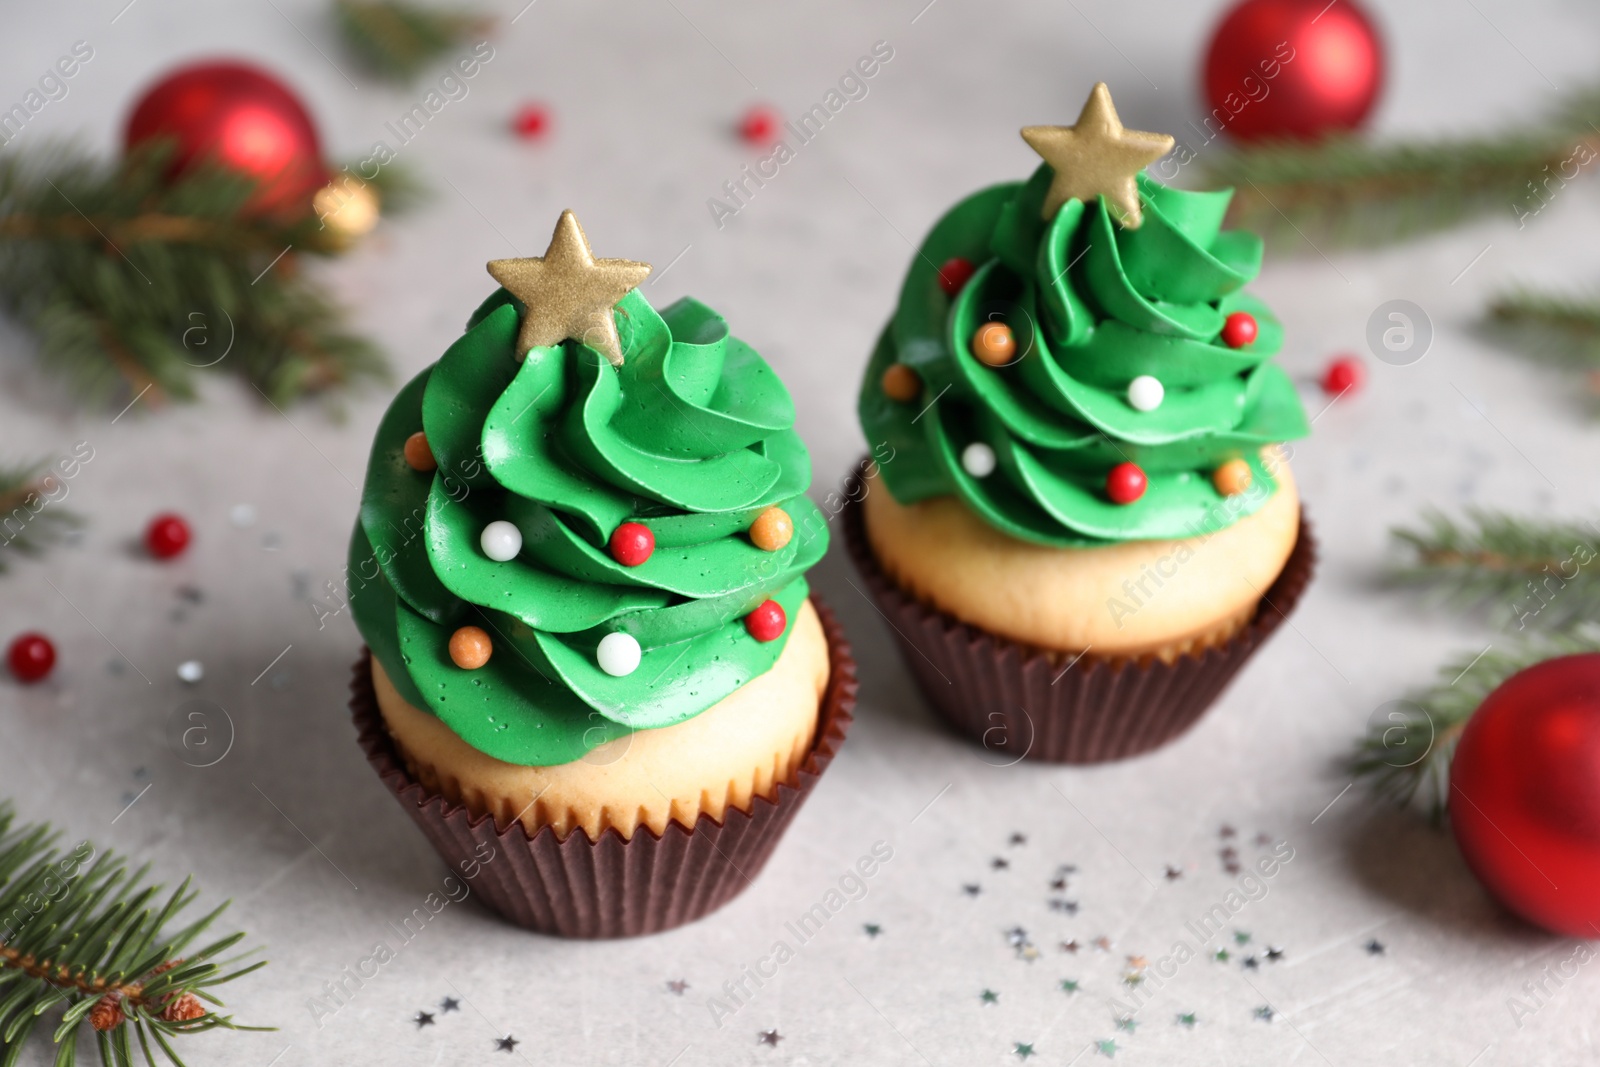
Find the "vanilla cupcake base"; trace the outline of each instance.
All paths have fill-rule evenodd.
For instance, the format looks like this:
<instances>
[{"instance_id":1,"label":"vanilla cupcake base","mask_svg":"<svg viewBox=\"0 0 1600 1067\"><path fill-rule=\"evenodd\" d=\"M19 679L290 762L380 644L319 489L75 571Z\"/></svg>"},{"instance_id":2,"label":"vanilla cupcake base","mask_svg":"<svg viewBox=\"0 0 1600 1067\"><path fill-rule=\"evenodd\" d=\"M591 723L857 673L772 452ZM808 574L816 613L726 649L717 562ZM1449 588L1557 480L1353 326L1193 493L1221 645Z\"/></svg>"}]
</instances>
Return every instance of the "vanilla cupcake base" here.
<instances>
[{"instance_id":1,"label":"vanilla cupcake base","mask_svg":"<svg viewBox=\"0 0 1600 1067\"><path fill-rule=\"evenodd\" d=\"M1157 656L1164 660L1223 643L1244 628L1295 548L1301 506L1288 464L1276 463L1277 490L1257 512L1213 534L1181 540L1134 541L1086 549L1063 549L1020 541L991 527L956 496L943 496L908 505L899 504L877 478L867 482L863 505L865 529L875 558L891 579L910 594L967 624L1026 645L1069 654L1089 650L1100 656Z\"/></svg>"},{"instance_id":2,"label":"vanilla cupcake base","mask_svg":"<svg viewBox=\"0 0 1600 1067\"><path fill-rule=\"evenodd\" d=\"M436 717L402 699L376 658L372 659L372 683L386 727L409 772L424 786L477 816L489 813L502 828L518 821L531 834L548 825L560 839L579 829L595 841L609 828L628 840L641 825L659 836L671 820L691 829L702 814L721 822L730 806L748 813L755 796L772 798L779 783L793 784L796 771L811 750L818 723L818 709L829 680L829 649L818 615L808 599L796 615L786 646L774 666L701 714L671 727L638 731L599 746L572 763L540 768L502 762L468 745Z\"/></svg>"}]
</instances>

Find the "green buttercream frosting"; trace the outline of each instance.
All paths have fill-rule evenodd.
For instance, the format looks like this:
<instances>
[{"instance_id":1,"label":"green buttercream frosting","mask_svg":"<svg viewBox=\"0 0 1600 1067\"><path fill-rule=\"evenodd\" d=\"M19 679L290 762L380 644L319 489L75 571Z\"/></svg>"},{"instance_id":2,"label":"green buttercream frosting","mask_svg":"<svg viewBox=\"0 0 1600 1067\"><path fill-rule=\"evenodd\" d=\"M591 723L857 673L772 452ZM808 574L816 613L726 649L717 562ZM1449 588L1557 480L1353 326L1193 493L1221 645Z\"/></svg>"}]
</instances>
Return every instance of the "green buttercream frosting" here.
<instances>
[{"instance_id":1,"label":"green buttercream frosting","mask_svg":"<svg viewBox=\"0 0 1600 1067\"><path fill-rule=\"evenodd\" d=\"M1137 230L1119 227L1102 202L1067 201L1050 221L1040 211L1053 172L1042 164L1029 181L984 189L959 203L936 224L911 262L896 313L878 341L860 393L859 414L870 443L891 445L894 457L881 465L883 481L901 504L954 493L997 529L1023 540L1064 547L1195 536L1218 530L1263 507L1277 486L1258 455L1262 446L1304 437L1309 429L1291 380L1270 359L1282 346L1282 325L1261 302L1242 291L1260 266L1262 246L1257 235L1221 229L1231 193L1172 190L1140 174L1143 222ZM973 356L968 342L986 321L1004 321L1013 331L1018 355L1006 367L992 368ZM1104 493L1107 472L1127 460L1147 473L1148 490L1133 504L1116 505ZM1226 499L1212 486L1211 471L1236 456L1251 464L1255 490ZM898 360L915 370L924 384L920 398L900 403L883 394L883 372ZM1165 387L1164 401L1153 411L1137 411L1128 400L1128 384L1140 375L1152 375ZM1247 311L1259 324L1256 341L1235 350L1219 340L1227 316ZM977 265L975 274L953 298L940 286L939 267L955 256ZM990 445L998 462L992 474L978 479L963 469L962 452L976 441Z\"/></svg>"},{"instance_id":2,"label":"green buttercream frosting","mask_svg":"<svg viewBox=\"0 0 1600 1067\"><path fill-rule=\"evenodd\" d=\"M563 764L631 730L670 726L695 716L774 665L790 634L762 643L747 633L743 616L770 598L793 620L809 593L804 574L827 549L826 521L804 495L812 477L808 452L793 429L794 404L772 369L709 308L688 298L658 312L635 290L614 308L626 359L618 368L579 341L532 349L519 361L515 351L522 306L502 288L483 304L442 358L403 388L380 422L348 558L351 604L357 627L403 698L433 713L472 746L503 761L525 765ZM614 560L607 547L614 529L631 520L651 529L656 549L645 563L630 568ZM618 678L599 669L596 650L601 638L616 631L634 636L643 651L638 669ZM488 632L494 647L489 663L474 671L456 667L447 651L451 634L465 624ZM758 549L746 533L753 519L769 506L780 506L793 518L794 537L777 552ZM484 526L498 519L513 522L523 535L520 554L497 563L479 545ZM439 469L417 472L403 458L406 439L424 430Z\"/></svg>"}]
</instances>

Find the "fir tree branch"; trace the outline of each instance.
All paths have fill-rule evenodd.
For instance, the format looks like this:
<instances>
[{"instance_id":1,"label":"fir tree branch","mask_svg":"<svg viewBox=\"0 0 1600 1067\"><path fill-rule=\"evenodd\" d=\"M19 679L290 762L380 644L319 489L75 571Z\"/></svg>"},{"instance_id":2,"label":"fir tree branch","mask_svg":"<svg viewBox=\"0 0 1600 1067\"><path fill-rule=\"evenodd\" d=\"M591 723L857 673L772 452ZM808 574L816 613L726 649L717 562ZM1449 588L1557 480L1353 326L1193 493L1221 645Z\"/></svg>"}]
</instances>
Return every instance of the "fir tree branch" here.
<instances>
[{"instance_id":1,"label":"fir tree branch","mask_svg":"<svg viewBox=\"0 0 1600 1067\"><path fill-rule=\"evenodd\" d=\"M1348 246L1390 243L1496 211L1518 219L1537 213L1564 182L1595 169L1593 161L1600 150L1600 88L1590 87L1561 101L1544 121L1521 124L1494 137L1383 145L1347 135L1314 142L1281 142L1242 147L1210 156L1207 166L1209 183L1236 187L1230 223L1259 231L1289 247L1303 237L1318 245Z\"/></svg>"},{"instance_id":2,"label":"fir tree branch","mask_svg":"<svg viewBox=\"0 0 1600 1067\"><path fill-rule=\"evenodd\" d=\"M54 503L52 497L60 483L57 475L47 472L48 464L37 463L14 466L0 466L0 574L5 572L14 554L37 556L48 546L82 525L80 517Z\"/></svg>"},{"instance_id":3,"label":"fir tree branch","mask_svg":"<svg viewBox=\"0 0 1600 1067\"><path fill-rule=\"evenodd\" d=\"M130 873L123 858L99 853L86 841L67 854L55 847L57 835L45 825L15 825L11 803L0 801L0 1063L14 1064L40 1018L50 1011L61 1015L53 1034L57 1067L72 1067L82 1024L90 1025L105 1067L132 1063L130 1032L137 1040L146 1062L154 1067L151 1039L175 1066L183 1063L167 1039L218 1029L249 1029L206 1005L223 1006L213 989L264 966L264 961L246 962L251 954L227 955L245 936L239 932L191 949L218 917L226 904L179 928L171 928L198 896L187 879L163 901L160 886L147 883L147 867Z\"/></svg>"},{"instance_id":4,"label":"fir tree branch","mask_svg":"<svg viewBox=\"0 0 1600 1067\"><path fill-rule=\"evenodd\" d=\"M1515 344L1516 350L1554 363L1586 369L1600 368L1600 296L1558 295L1523 290L1506 293L1496 298L1489 309L1491 331L1502 341Z\"/></svg>"},{"instance_id":5,"label":"fir tree branch","mask_svg":"<svg viewBox=\"0 0 1600 1067\"><path fill-rule=\"evenodd\" d=\"M458 9L438 8L390 0L335 0L335 13L345 46L370 73L396 81L412 81L427 65L469 39L486 36L493 24L492 20L477 12Z\"/></svg>"},{"instance_id":6,"label":"fir tree branch","mask_svg":"<svg viewBox=\"0 0 1600 1067\"><path fill-rule=\"evenodd\" d=\"M348 331L340 313L313 276L295 267L299 256L329 256L347 246L309 213L290 219L250 211L251 181L217 170L193 172L174 181L166 178L166 152L157 146L105 164L68 149L0 158L0 301L38 336L40 360L93 402L144 391L185 400L193 396L196 372L211 365L242 375L279 405L316 390L387 376L383 358L372 343Z\"/></svg>"},{"instance_id":7,"label":"fir tree branch","mask_svg":"<svg viewBox=\"0 0 1600 1067\"><path fill-rule=\"evenodd\" d=\"M1590 565L1600 554L1600 532L1593 525L1575 522L1532 522L1501 512L1471 509L1463 522L1436 512L1425 513L1421 529L1396 528L1391 535L1409 552L1410 560L1390 573L1395 583L1422 589L1444 606L1483 613L1493 622L1521 629L1555 630L1584 619L1600 618L1600 577Z\"/></svg>"},{"instance_id":8,"label":"fir tree branch","mask_svg":"<svg viewBox=\"0 0 1600 1067\"><path fill-rule=\"evenodd\" d=\"M1390 706L1387 716L1372 723L1350 757L1349 770L1379 798L1401 805L1424 801L1434 821L1442 821L1447 806L1449 765L1462 730L1486 697L1512 674L1553 657L1600 651L1600 625L1585 623L1568 632L1547 635L1473 655L1463 654L1441 667L1434 685Z\"/></svg>"}]
</instances>

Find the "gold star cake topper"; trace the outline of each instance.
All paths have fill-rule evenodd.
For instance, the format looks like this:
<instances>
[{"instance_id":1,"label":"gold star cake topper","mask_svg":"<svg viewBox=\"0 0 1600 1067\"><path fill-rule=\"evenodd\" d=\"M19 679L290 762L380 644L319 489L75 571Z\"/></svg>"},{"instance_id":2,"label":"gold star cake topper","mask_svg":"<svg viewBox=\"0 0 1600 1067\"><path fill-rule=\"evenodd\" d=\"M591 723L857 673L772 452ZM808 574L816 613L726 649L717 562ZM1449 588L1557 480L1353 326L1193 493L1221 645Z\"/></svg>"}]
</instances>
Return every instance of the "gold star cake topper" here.
<instances>
[{"instance_id":1,"label":"gold star cake topper","mask_svg":"<svg viewBox=\"0 0 1600 1067\"><path fill-rule=\"evenodd\" d=\"M554 345L570 338L601 352L613 366L622 366L623 356L613 312L616 303L645 279L652 269L649 263L610 258L596 259L572 210L562 212L544 256L495 260L486 264L490 275L526 306L516 346L519 358L532 347Z\"/></svg>"},{"instance_id":2,"label":"gold star cake topper","mask_svg":"<svg viewBox=\"0 0 1600 1067\"><path fill-rule=\"evenodd\" d=\"M1106 83L1096 83L1074 126L1031 126L1022 128L1021 137L1053 168L1054 175L1043 205L1043 217L1050 220L1069 198L1090 202L1095 196L1103 194L1124 229L1137 229L1142 220L1140 200L1135 178L1138 172L1170 151L1175 143L1171 136L1126 129L1119 120Z\"/></svg>"}]
</instances>

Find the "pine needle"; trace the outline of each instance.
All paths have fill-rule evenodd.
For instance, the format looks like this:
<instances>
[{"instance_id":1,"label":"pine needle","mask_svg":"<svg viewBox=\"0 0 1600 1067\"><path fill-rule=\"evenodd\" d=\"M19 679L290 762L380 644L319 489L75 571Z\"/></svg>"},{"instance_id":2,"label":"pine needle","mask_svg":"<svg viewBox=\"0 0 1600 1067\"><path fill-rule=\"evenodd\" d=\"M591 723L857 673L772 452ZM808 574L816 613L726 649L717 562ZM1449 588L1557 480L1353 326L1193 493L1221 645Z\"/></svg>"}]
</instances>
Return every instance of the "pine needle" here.
<instances>
[{"instance_id":1,"label":"pine needle","mask_svg":"<svg viewBox=\"0 0 1600 1067\"><path fill-rule=\"evenodd\" d=\"M1495 212L1526 222L1539 213L1566 183L1596 170L1595 153L1600 153L1600 88L1587 88L1560 101L1545 120L1523 123L1496 136L1399 144L1375 144L1354 136L1335 137L1320 141L1263 143L1212 154L1206 162L1209 183L1236 187L1231 224L1258 231L1288 247L1307 241L1318 247L1384 245Z\"/></svg>"},{"instance_id":2,"label":"pine needle","mask_svg":"<svg viewBox=\"0 0 1600 1067\"><path fill-rule=\"evenodd\" d=\"M1563 295L1522 290L1506 293L1496 298L1490 306L1490 328L1497 338L1514 344L1517 351L1561 365L1583 369L1600 369L1600 295Z\"/></svg>"},{"instance_id":3,"label":"pine needle","mask_svg":"<svg viewBox=\"0 0 1600 1067\"><path fill-rule=\"evenodd\" d=\"M152 1041L175 1066L183 1063L169 1040L214 1029L251 1030L205 1005L223 1006L211 990L263 965L245 962L253 953L223 957L244 935L236 933L199 948L190 947L223 911L221 907L179 929L169 928L198 895L186 881L163 899L161 887L147 883L145 868L130 873L123 859L83 841L68 854L55 846L59 835L42 824L16 824L12 804L0 801L0 1064L15 1064L40 1018L53 1013L59 1017L52 1034L58 1067L72 1067L83 1028L88 1024L105 1067L133 1063L131 1032L147 1065L156 1065Z\"/></svg>"},{"instance_id":4,"label":"pine needle","mask_svg":"<svg viewBox=\"0 0 1600 1067\"><path fill-rule=\"evenodd\" d=\"M1436 822L1442 821L1447 807L1449 766L1462 730L1486 697L1511 675L1542 661L1560 656L1600 651L1600 624L1585 623L1566 633L1546 635L1478 653L1460 655L1440 668L1435 684L1381 710L1386 713L1369 723L1368 731L1351 755L1349 769L1377 798L1401 805L1423 802Z\"/></svg>"},{"instance_id":5,"label":"pine needle","mask_svg":"<svg viewBox=\"0 0 1600 1067\"><path fill-rule=\"evenodd\" d=\"M466 41L486 35L493 21L478 12L458 9L439 8L389 0L335 0L335 13L346 48L370 73L398 82L411 82L431 63Z\"/></svg>"},{"instance_id":6,"label":"pine needle","mask_svg":"<svg viewBox=\"0 0 1600 1067\"><path fill-rule=\"evenodd\" d=\"M167 152L157 146L106 164L68 147L0 157L0 301L37 335L40 361L91 403L149 393L149 400L193 398L197 371L210 367L240 375L278 405L309 394L387 375L377 347L346 329L341 312L300 262L302 257L336 255L348 244L311 216L285 221L246 209L254 185L246 178L218 170L199 170L172 182L166 177Z\"/></svg>"},{"instance_id":7,"label":"pine needle","mask_svg":"<svg viewBox=\"0 0 1600 1067\"><path fill-rule=\"evenodd\" d=\"M1463 522L1436 512L1425 513L1421 529L1396 529L1391 532L1412 558L1390 574L1395 583L1422 589L1445 607L1482 613L1489 621L1517 629L1556 630L1585 619L1600 618L1600 568L1592 566L1600 554L1600 530L1588 523L1530 521L1501 512L1471 509Z\"/></svg>"},{"instance_id":8,"label":"pine needle","mask_svg":"<svg viewBox=\"0 0 1600 1067\"><path fill-rule=\"evenodd\" d=\"M48 546L57 542L82 525L82 518L59 505L62 484L58 475L47 473L49 464L38 463L13 466L0 466L0 575L18 555L37 556Z\"/></svg>"}]
</instances>

